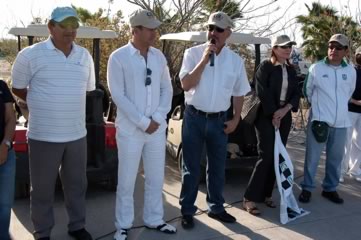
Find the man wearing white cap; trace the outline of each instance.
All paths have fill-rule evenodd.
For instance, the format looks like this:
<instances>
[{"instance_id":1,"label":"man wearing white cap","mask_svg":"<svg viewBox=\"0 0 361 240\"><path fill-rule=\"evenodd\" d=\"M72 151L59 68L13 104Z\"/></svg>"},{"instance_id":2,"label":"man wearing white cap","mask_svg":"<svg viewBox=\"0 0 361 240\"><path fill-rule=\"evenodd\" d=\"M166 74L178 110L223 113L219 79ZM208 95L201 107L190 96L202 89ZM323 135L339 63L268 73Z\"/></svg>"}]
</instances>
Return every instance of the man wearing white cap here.
<instances>
[{"instance_id":1,"label":"man wearing white cap","mask_svg":"<svg viewBox=\"0 0 361 240\"><path fill-rule=\"evenodd\" d=\"M250 91L244 63L240 56L225 46L225 42L232 32L233 23L229 16L222 12L211 13L208 22L208 42L191 48L185 51L182 65L179 76L185 93L185 100L186 106L184 115L182 131L183 157L182 187L180 197L180 201L182 217L182 226L186 229L194 228L193 216L198 209L194 204L197 196L200 173L200 163L204 145L206 146L207 156L207 201L209 209L208 216L222 222L232 223L237 220L224 210L223 188L225 179L225 170L227 135L235 130L240 120L240 115L243 103L243 96ZM233 118L227 119L226 112L230 106L233 95Z\"/></svg>"},{"instance_id":2,"label":"man wearing white cap","mask_svg":"<svg viewBox=\"0 0 361 240\"><path fill-rule=\"evenodd\" d=\"M48 26L50 37L46 40L24 49L18 54L12 69L13 93L23 100L27 102L29 113L28 136L31 188L31 217L34 227L34 239L50 240L51 231L54 225L53 203L56 180L59 173L63 187L65 203L69 218L68 229L68 234L78 240L92 240L91 236L85 229L85 200L87 184L86 170L87 160L87 149L85 121L85 110L86 92L95 89L95 75L92 57L86 49L77 45L73 42L76 36L79 25L79 19L75 10L70 7L57 7L52 12Z\"/></svg>"},{"instance_id":3,"label":"man wearing white cap","mask_svg":"<svg viewBox=\"0 0 361 240\"><path fill-rule=\"evenodd\" d=\"M163 54L157 49L152 46L156 39L156 30L161 24L149 10L137 10L131 14L129 19L132 37L129 43L113 52L110 56L108 64L108 83L112 98L117 107L116 127L117 131L116 137L118 149L118 182L116 200L116 218L115 225L117 230L114 237L117 240L127 240L128 231L132 226L134 219L134 206L133 194L140 161L142 156L145 179L145 187L143 217L146 227L170 234L176 233L176 228L166 223L163 219L163 207L162 192L164 176L165 156L165 131L167 126L166 117L171 108L172 88L167 62Z\"/></svg>"},{"instance_id":4,"label":"man wearing white cap","mask_svg":"<svg viewBox=\"0 0 361 240\"><path fill-rule=\"evenodd\" d=\"M311 192L315 187L315 176L323 149L326 148L325 176L322 185L322 196L331 201L337 204L342 204L343 200L338 194L336 190L339 182L341 165L344 153L347 128L351 126L351 123L348 112L348 103L351 98L355 88L356 78L356 73L354 68L345 62L344 57L348 54L349 42L348 38L342 34L335 34L330 39L328 43L328 56L324 59L314 64L309 68L309 72L304 84L304 94L311 105L309 123L307 128L306 151L304 167L304 181L301 183L302 189L299 199L301 202L308 203L311 197Z\"/></svg>"}]
</instances>

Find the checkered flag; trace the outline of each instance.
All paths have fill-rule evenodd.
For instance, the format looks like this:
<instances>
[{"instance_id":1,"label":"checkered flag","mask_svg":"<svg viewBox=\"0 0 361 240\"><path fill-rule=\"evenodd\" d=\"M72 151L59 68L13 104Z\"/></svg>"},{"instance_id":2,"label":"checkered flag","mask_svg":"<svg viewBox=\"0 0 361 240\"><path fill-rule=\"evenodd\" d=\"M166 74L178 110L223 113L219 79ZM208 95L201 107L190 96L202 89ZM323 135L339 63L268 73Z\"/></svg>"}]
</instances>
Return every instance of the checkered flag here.
<instances>
[{"instance_id":1,"label":"checkered flag","mask_svg":"<svg viewBox=\"0 0 361 240\"><path fill-rule=\"evenodd\" d=\"M278 189L280 193L280 220L283 225L289 222L305 215L310 213L298 207L298 204L294 196L292 189L294 181L294 177L293 173L294 171L292 161L291 161L286 149L282 142L278 129L276 129L275 134L274 159L274 166Z\"/></svg>"}]
</instances>

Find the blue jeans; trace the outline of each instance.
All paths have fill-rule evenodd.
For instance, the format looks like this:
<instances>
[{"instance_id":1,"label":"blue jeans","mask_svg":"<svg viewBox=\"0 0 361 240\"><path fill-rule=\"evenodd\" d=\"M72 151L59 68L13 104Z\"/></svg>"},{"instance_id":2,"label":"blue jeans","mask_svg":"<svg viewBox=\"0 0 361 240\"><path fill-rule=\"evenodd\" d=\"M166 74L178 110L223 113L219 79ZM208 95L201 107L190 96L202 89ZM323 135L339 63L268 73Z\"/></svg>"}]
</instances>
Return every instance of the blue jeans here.
<instances>
[{"instance_id":1,"label":"blue jeans","mask_svg":"<svg viewBox=\"0 0 361 240\"><path fill-rule=\"evenodd\" d=\"M224 200L222 195L225 179L226 145L227 147L228 137L224 132L224 123L226 119L226 114L220 117L207 118L203 115L200 115L192 111L187 105L184 116L182 130L183 157L182 176L182 186L180 198L181 211L182 215L193 215L198 209L194 204L197 196L200 173L200 163L203 153L204 145L206 146L207 156L207 202L209 207L209 211L216 214L224 211Z\"/></svg>"},{"instance_id":2,"label":"blue jeans","mask_svg":"<svg viewBox=\"0 0 361 240\"><path fill-rule=\"evenodd\" d=\"M347 128L337 128L329 127L329 134L326 142L322 143L317 142L312 132L311 127L312 123L308 124L306 146L306 153L304 167L304 180L301 184L303 190L312 191L315 187L315 180L314 180L317 170L322 151L326 146L325 178L324 176L322 186L323 190L328 192L332 191L336 191L336 187L338 186L341 172L341 163L343 158L345 145Z\"/></svg>"},{"instance_id":3,"label":"blue jeans","mask_svg":"<svg viewBox=\"0 0 361 240\"><path fill-rule=\"evenodd\" d=\"M12 149L8 153L7 161L4 164L0 165L0 240L10 240L9 231L10 220L11 212L12 205L14 200L15 178L15 170L16 162L15 153Z\"/></svg>"}]
</instances>

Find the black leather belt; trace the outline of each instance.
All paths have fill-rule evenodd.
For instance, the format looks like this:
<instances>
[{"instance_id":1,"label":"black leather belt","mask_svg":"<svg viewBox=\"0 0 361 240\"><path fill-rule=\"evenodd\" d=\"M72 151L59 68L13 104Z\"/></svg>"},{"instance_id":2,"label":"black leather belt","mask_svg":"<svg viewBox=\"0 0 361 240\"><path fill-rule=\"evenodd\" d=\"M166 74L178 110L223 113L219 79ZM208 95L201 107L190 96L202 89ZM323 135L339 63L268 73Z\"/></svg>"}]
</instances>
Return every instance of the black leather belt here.
<instances>
[{"instance_id":1,"label":"black leather belt","mask_svg":"<svg viewBox=\"0 0 361 240\"><path fill-rule=\"evenodd\" d=\"M214 112L210 113L202 111L197 109L192 105L187 105L187 108L193 113L204 116L207 118L219 118L224 117L222 116L226 113L224 111L218 112Z\"/></svg>"}]
</instances>

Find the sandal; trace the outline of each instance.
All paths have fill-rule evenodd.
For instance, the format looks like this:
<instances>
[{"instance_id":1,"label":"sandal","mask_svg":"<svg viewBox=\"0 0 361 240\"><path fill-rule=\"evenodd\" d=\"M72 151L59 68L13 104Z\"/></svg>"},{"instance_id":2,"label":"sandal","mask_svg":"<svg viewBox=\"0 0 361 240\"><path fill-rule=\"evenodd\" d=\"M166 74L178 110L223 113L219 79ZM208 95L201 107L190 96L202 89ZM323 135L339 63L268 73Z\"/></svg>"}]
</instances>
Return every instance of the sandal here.
<instances>
[{"instance_id":1,"label":"sandal","mask_svg":"<svg viewBox=\"0 0 361 240\"><path fill-rule=\"evenodd\" d=\"M254 202L244 199L243 202L242 206L243 210L244 210L251 214L252 215L257 216L261 214L260 210L259 210Z\"/></svg>"},{"instance_id":2,"label":"sandal","mask_svg":"<svg viewBox=\"0 0 361 240\"><path fill-rule=\"evenodd\" d=\"M161 224L155 227L151 226L145 226L149 229L157 230L164 233L169 234L175 234L177 230L175 227L169 224L165 223Z\"/></svg>"},{"instance_id":3,"label":"sandal","mask_svg":"<svg viewBox=\"0 0 361 240\"><path fill-rule=\"evenodd\" d=\"M270 208L276 208L276 204L273 202L272 198L266 198L264 202L265 205Z\"/></svg>"}]
</instances>

